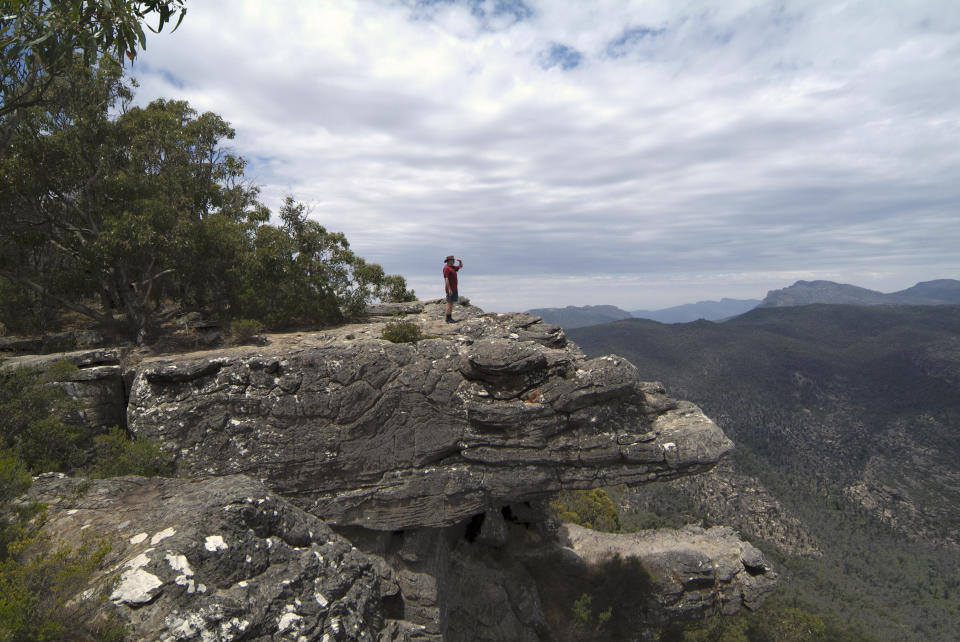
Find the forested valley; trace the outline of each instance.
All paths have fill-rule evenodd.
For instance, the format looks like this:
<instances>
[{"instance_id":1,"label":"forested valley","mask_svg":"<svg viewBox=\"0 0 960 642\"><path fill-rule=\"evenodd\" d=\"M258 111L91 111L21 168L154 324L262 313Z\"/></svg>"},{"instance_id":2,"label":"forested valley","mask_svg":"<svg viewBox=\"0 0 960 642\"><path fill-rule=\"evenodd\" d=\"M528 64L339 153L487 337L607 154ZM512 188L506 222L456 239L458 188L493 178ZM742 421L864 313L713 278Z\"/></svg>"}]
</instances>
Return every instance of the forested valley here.
<instances>
[{"instance_id":1,"label":"forested valley","mask_svg":"<svg viewBox=\"0 0 960 642\"><path fill-rule=\"evenodd\" d=\"M960 428L960 351L960 306L880 306L814 305L754 310L724 323L699 322L669 325L643 320L629 320L571 330L569 334L591 357L614 353L627 357L639 368L642 379L660 381L669 389L701 406L737 444L732 458L708 475L637 490L610 489L624 529L688 522L729 523L774 559L782 576L775 604L852 625L858 636L884 639L953 640L960 634L958 600L960 473L957 439Z\"/></svg>"}]
</instances>

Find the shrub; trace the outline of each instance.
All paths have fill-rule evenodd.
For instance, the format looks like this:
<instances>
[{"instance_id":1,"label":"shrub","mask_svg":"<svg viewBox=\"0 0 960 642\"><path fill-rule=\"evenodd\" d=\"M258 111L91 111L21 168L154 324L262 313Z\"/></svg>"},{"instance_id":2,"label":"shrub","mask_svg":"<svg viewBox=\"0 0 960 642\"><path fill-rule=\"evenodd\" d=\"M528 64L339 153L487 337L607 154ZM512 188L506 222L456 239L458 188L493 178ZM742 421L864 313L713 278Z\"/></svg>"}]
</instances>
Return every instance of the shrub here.
<instances>
[{"instance_id":1,"label":"shrub","mask_svg":"<svg viewBox=\"0 0 960 642\"><path fill-rule=\"evenodd\" d=\"M551 503L551 508L555 516L562 521L576 524L599 531L610 532L619 532L621 528L620 517L614 504L608 493L602 488L588 490L568 491L561 491Z\"/></svg>"},{"instance_id":2,"label":"shrub","mask_svg":"<svg viewBox=\"0 0 960 642\"><path fill-rule=\"evenodd\" d=\"M172 456L161 450L157 444L139 435L131 439L125 431L117 427L113 427L107 433L94 437L94 461L89 471L91 477L102 478L126 475L138 475L147 477L173 475L175 468Z\"/></svg>"},{"instance_id":3,"label":"shrub","mask_svg":"<svg viewBox=\"0 0 960 642\"><path fill-rule=\"evenodd\" d=\"M89 436L85 429L65 423L60 417L76 408L56 382L69 374L73 367L61 362L44 371L23 368L0 371L0 641L48 641L69 639L124 640L124 629L111 617L94 622L100 598L77 597L109 551L109 547L88 537L77 549L67 545L54 546L40 531L44 522L44 507L36 502L11 503L30 488L30 473L53 469L70 471L86 455L78 444ZM118 447L102 456L118 460L117 466L129 460L139 463L141 470L147 469L143 462L153 461L148 449L141 443L132 447ZM106 439L116 441L118 437L112 433Z\"/></svg>"},{"instance_id":4,"label":"shrub","mask_svg":"<svg viewBox=\"0 0 960 642\"><path fill-rule=\"evenodd\" d=\"M257 335L263 331L264 327L260 321L252 319L241 319L230 322L230 331L232 336L237 343L246 343L250 341Z\"/></svg>"},{"instance_id":5,"label":"shrub","mask_svg":"<svg viewBox=\"0 0 960 642\"><path fill-rule=\"evenodd\" d=\"M381 334L382 338L394 343L414 343L424 338L422 331L415 323L407 321L393 321L386 324L383 329Z\"/></svg>"},{"instance_id":6,"label":"shrub","mask_svg":"<svg viewBox=\"0 0 960 642\"><path fill-rule=\"evenodd\" d=\"M63 471L73 468L82 461L83 454L77 444L85 437L85 431L77 426L66 423L62 418L76 412L78 403L69 399L61 387L52 383L68 378L74 367L65 362L56 362L43 371L33 368L17 368L0 371L0 448L10 452L32 473L54 470Z\"/></svg>"},{"instance_id":7,"label":"shrub","mask_svg":"<svg viewBox=\"0 0 960 642\"><path fill-rule=\"evenodd\" d=\"M0 640L49 641L69 639L92 639L111 642L124 640L124 629L114 618L95 622L94 614L102 597L77 597L109 551L109 546L88 538L76 549L68 545L61 545L49 554L27 554L23 552L43 542L43 537L34 532L22 537L8 547L10 555L0 563Z\"/></svg>"}]
</instances>

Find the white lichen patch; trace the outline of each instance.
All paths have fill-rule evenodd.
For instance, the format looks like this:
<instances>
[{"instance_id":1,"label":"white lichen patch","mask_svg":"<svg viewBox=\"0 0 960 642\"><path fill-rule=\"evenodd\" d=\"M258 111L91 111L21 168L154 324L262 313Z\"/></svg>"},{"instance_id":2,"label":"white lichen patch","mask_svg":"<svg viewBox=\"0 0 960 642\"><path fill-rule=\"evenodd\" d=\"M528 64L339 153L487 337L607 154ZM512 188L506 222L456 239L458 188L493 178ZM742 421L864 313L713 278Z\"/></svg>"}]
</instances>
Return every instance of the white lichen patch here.
<instances>
[{"instance_id":1,"label":"white lichen patch","mask_svg":"<svg viewBox=\"0 0 960 642\"><path fill-rule=\"evenodd\" d=\"M129 543L135 545L139 544L147 539L149 533L143 532L130 538Z\"/></svg>"},{"instance_id":2,"label":"white lichen patch","mask_svg":"<svg viewBox=\"0 0 960 642\"><path fill-rule=\"evenodd\" d=\"M194 574L185 555L167 554L166 559L173 570L187 576L191 576Z\"/></svg>"},{"instance_id":3,"label":"white lichen patch","mask_svg":"<svg viewBox=\"0 0 960 642\"><path fill-rule=\"evenodd\" d=\"M176 530L172 527L167 528L154 534L151 540L151 545L155 545L167 538L170 537L176 533Z\"/></svg>"},{"instance_id":4,"label":"white lichen patch","mask_svg":"<svg viewBox=\"0 0 960 642\"><path fill-rule=\"evenodd\" d=\"M277 632L281 634L293 629L295 630L299 628L303 619L299 614L292 612L285 612L279 617L277 625L278 627Z\"/></svg>"},{"instance_id":5,"label":"white lichen patch","mask_svg":"<svg viewBox=\"0 0 960 642\"><path fill-rule=\"evenodd\" d=\"M199 612L189 613L184 616L175 613L164 620L170 634L165 636L161 640L199 640L203 642L211 642L234 639L233 634L220 635L215 631L209 629L202 608Z\"/></svg>"},{"instance_id":6,"label":"white lichen patch","mask_svg":"<svg viewBox=\"0 0 960 642\"><path fill-rule=\"evenodd\" d=\"M193 594L196 590L195 584L193 579L185 575L182 574L177 576L174 580L176 584L181 586L185 586L188 594Z\"/></svg>"},{"instance_id":7,"label":"white lichen patch","mask_svg":"<svg viewBox=\"0 0 960 642\"><path fill-rule=\"evenodd\" d=\"M204 546L207 551L214 552L221 550L225 550L229 548L221 535L217 535L206 536Z\"/></svg>"},{"instance_id":8,"label":"white lichen patch","mask_svg":"<svg viewBox=\"0 0 960 642\"><path fill-rule=\"evenodd\" d=\"M242 633L250 626L250 622L246 620L241 620L235 617L223 624L223 633L231 637L226 639L232 639L235 629L237 633Z\"/></svg>"},{"instance_id":9,"label":"white lichen patch","mask_svg":"<svg viewBox=\"0 0 960 642\"><path fill-rule=\"evenodd\" d=\"M164 585L162 581L155 575L137 567L124 572L110 598L113 602L134 605L146 603L153 599L155 590Z\"/></svg>"}]
</instances>

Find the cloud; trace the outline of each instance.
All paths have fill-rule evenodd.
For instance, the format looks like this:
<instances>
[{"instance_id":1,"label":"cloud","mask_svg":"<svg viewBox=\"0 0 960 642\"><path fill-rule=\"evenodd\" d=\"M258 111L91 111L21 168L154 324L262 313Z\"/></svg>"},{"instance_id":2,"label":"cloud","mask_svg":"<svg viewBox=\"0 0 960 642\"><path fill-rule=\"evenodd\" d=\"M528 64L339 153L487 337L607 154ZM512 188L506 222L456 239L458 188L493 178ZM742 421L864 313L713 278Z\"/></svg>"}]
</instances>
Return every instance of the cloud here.
<instances>
[{"instance_id":1,"label":"cloud","mask_svg":"<svg viewBox=\"0 0 960 642\"><path fill-rule=\"evenodd\" d=\"M723 296L760 296L799 274L893 291L929 277L960 277L960 259L954 249L960 239L960 82L960 8L953 2L865 3L733 1L711 5L683 1L580 3L487 0L278 2L207 2L194 5L177 33L154 35L134 68L142 103L156 96L186 98L195 108L221 113L237 130L234 149L250 161L250 174L274 210L286 193L304 201L322 225L345 232L357 253L409 278L424 297L438 288L439 260L451 252L465 257L465 277L485 293L476 300L491 309L593 303L646 309Z\"/></svg>"}]
</instances>

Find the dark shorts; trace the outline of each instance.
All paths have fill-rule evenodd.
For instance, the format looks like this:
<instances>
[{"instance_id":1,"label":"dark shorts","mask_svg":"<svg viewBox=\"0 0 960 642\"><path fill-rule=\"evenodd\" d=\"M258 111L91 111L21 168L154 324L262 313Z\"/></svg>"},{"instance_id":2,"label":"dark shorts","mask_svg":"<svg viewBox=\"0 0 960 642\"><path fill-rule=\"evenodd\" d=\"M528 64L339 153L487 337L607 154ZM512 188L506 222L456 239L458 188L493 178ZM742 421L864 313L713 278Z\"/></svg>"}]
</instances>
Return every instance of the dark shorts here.
<instances>
[{"instance_id":1,"label":"dark shorts","mask_svg":"<svg viewBox=\"0 0 960 642\"><path fill-rule=\"evenodd\" d=\"M446 295L446 301L451 303L459 301L458 300L458 293L455 289L452 293Z\"/></svg>"}]
</instances>

